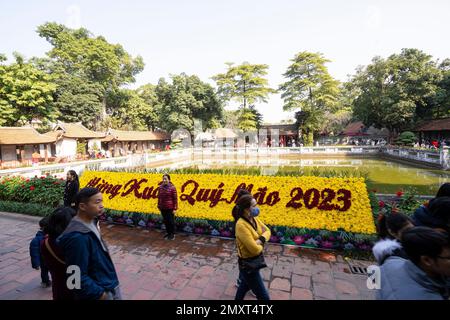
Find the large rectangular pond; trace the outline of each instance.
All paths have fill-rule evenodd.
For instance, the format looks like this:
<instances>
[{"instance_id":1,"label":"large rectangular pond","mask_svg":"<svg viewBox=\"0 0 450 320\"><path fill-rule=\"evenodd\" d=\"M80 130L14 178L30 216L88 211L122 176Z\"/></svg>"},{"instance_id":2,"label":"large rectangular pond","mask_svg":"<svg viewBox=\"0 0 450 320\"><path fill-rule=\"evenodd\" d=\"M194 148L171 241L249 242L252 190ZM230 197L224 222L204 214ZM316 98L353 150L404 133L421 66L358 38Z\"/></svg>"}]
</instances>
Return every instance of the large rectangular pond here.
<instances>
[{"instance_id":1,"label":"large rectangular pond","mask_svg":"<svg viewBox=\"0 0 450 320\"><path fill-rule=\"evenodd\" d=\"M162 165L158 165L158 168L165 169L187 168L192 167L203 169L218 169L254 167L261 168L262 172L266 174L272 174L279 170L297 171L300 175L305 168L315 168L315 170L331 170L360 171L367 172L369 178L368 185L370 189L374 189L379 193L395 193L400 190L406 191L409 189L415 189L418 194L425 195L434 195L437 191L440 185L446 182L450 182L450 172L441 170L418 166L413 164L382 159L374 158L343 157L337 158L311 158L307 159L290 155L289 158L277 157L251 157L237 156L215 157L203 157L197 156L186 159L181 159Z\"/></svg>"}]
</instances>

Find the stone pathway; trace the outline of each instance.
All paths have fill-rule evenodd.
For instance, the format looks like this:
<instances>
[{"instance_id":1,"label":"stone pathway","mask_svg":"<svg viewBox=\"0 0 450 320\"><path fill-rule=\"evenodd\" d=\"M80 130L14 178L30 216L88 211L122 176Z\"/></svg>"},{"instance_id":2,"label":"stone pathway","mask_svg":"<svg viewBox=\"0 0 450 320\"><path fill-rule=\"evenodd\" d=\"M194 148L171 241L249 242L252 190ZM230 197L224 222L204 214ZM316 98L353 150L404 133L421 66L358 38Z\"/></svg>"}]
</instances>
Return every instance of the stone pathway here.
<instances>
[{"instance_id":1,"label":"stone pathway","mask_svg":"<svg viewBox=\"0 0 450 320\"><path fill-rule=\"evenodd\" d=\"M187 234L177 234L175 242L164 240L159 230L145 230L119 225L102 224L102 233L108 244L117 270L124 299L138 299L172 300L177 299L206 300L233 299L237 289L235 285L238 273L234 242L233 240ZM348 265L340 255L322 251L267 244L265 254L268 267L261 272L272 299L292 300L329 299L345 299L374 300L374 292L367 289L365 276L350 274ZM41 300L51 299L51 288L44 289L40 287L40 272L31 268L29 253L29 243L37 231L39 218L16 214L0 213L0 300L20 299ZM366 261L353 261L363 266L371 265ZM256 299L248 293L246 299Z\"/></svg>"}]
</instances>

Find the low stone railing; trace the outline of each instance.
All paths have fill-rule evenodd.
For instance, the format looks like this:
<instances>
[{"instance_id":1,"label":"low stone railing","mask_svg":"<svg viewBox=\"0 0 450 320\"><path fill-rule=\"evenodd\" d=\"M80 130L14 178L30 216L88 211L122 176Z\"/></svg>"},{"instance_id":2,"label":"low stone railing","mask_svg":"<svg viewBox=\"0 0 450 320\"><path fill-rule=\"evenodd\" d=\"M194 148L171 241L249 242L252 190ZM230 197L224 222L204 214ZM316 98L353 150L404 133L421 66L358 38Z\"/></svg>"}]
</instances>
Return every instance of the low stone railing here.
<instances>
[{"instance_id":1,"label":"low stone railing","mask_svg":"<svg viewBox=\"0 0 450 320\"><path fill-rule=\"evenodd\" d=\"M244 159L239 159L242 164L249 165L253 164L251 160L245 160L249 157L268 157L266 165L274 165L281 164L281 159L276 159L280 155L348 155L352 156L386 154L393 157L418 161L439 166L444 169L450 169L450 161L447 146L440 152L435 152L410 148L383 147L373 146L325 146L321 147L300 147L274 148L268 147L258 148L254 147L240 148L187 148L155 153L134 154L121 157L81 161L31 167L0 170L0 176L19 175L28 177L39 176L49 174L63 177L68 170L74 170L79 173L85 170L103 170L121 168L127 168L140 166L165 167L179 167L178 162L186 164L190 163L194 164L196 160L200 160L204 158L230 156L230 159L239 156ZM169 166L163 162L171 162L175 164Z\"/></svg>"},{"instance_id":2,"label":"low stone railing","mask_svg":"<svg viewBox=\"0 0 450 320\"><path fill-rule=\"evenodd\" d=\"M437 165L443 169L446 170L450 169L450 161L448 152L449 148L444 146L442 150L432 151L427 150L410 148L398 147L383 147L381 150L383 153L393 157L404 159L408 159L434 165Z\"/></svg>"}]
</instances>

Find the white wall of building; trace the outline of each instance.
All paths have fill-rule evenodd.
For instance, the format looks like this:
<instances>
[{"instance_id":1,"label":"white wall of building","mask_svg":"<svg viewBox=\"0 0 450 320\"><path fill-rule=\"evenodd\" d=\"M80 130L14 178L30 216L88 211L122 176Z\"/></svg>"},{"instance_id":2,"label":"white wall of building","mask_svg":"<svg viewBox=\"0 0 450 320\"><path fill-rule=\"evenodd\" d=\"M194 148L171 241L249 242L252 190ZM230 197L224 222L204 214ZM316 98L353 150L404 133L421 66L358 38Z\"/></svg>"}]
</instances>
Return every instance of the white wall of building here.
<instances>
[{"instance_id":1,"label":"white wall of building","mask_svg":"<svg viewBox=\"0 0 450 320\"><path fill-rule=\"evenodd\" d=\"M76 156L77 148L77 141L74 139L63 138L56 143L56 156L59 157L69 157Z\"/></svg>"},{"instance_id":2,"label":"white wall of building","mask_svg":"<svg viewBox=\"0 0 450 320\"><path fill-rule=\"evenodd\" d=\"M39 152L41 157L44 158L45 158L45 151L47 147L47 154L49 158L51 155L51 145L49 144L40 144L39 147Z\"/></svg>"}]
</instances>

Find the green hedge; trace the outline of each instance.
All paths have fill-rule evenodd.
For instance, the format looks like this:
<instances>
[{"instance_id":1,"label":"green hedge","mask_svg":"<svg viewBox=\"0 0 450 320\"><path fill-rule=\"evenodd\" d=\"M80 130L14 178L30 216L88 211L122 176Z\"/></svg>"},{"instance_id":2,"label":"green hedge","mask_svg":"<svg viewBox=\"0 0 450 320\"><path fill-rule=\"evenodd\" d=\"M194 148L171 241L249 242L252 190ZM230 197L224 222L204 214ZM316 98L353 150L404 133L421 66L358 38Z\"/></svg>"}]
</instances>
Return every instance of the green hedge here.
<instances>
[{"instance_id":1,"label":"green hedge","mask_svg":"<svg viewBox=\"0 0 450 320\"><path fill-rule=\"evenodd\" d=\"M4 212L19 213L26 214L34 216L46 216L51 214L55 209L54 207L33 203L26 203L10 201L0 201L0 211Z\"/></svg>"}]
</instances>

